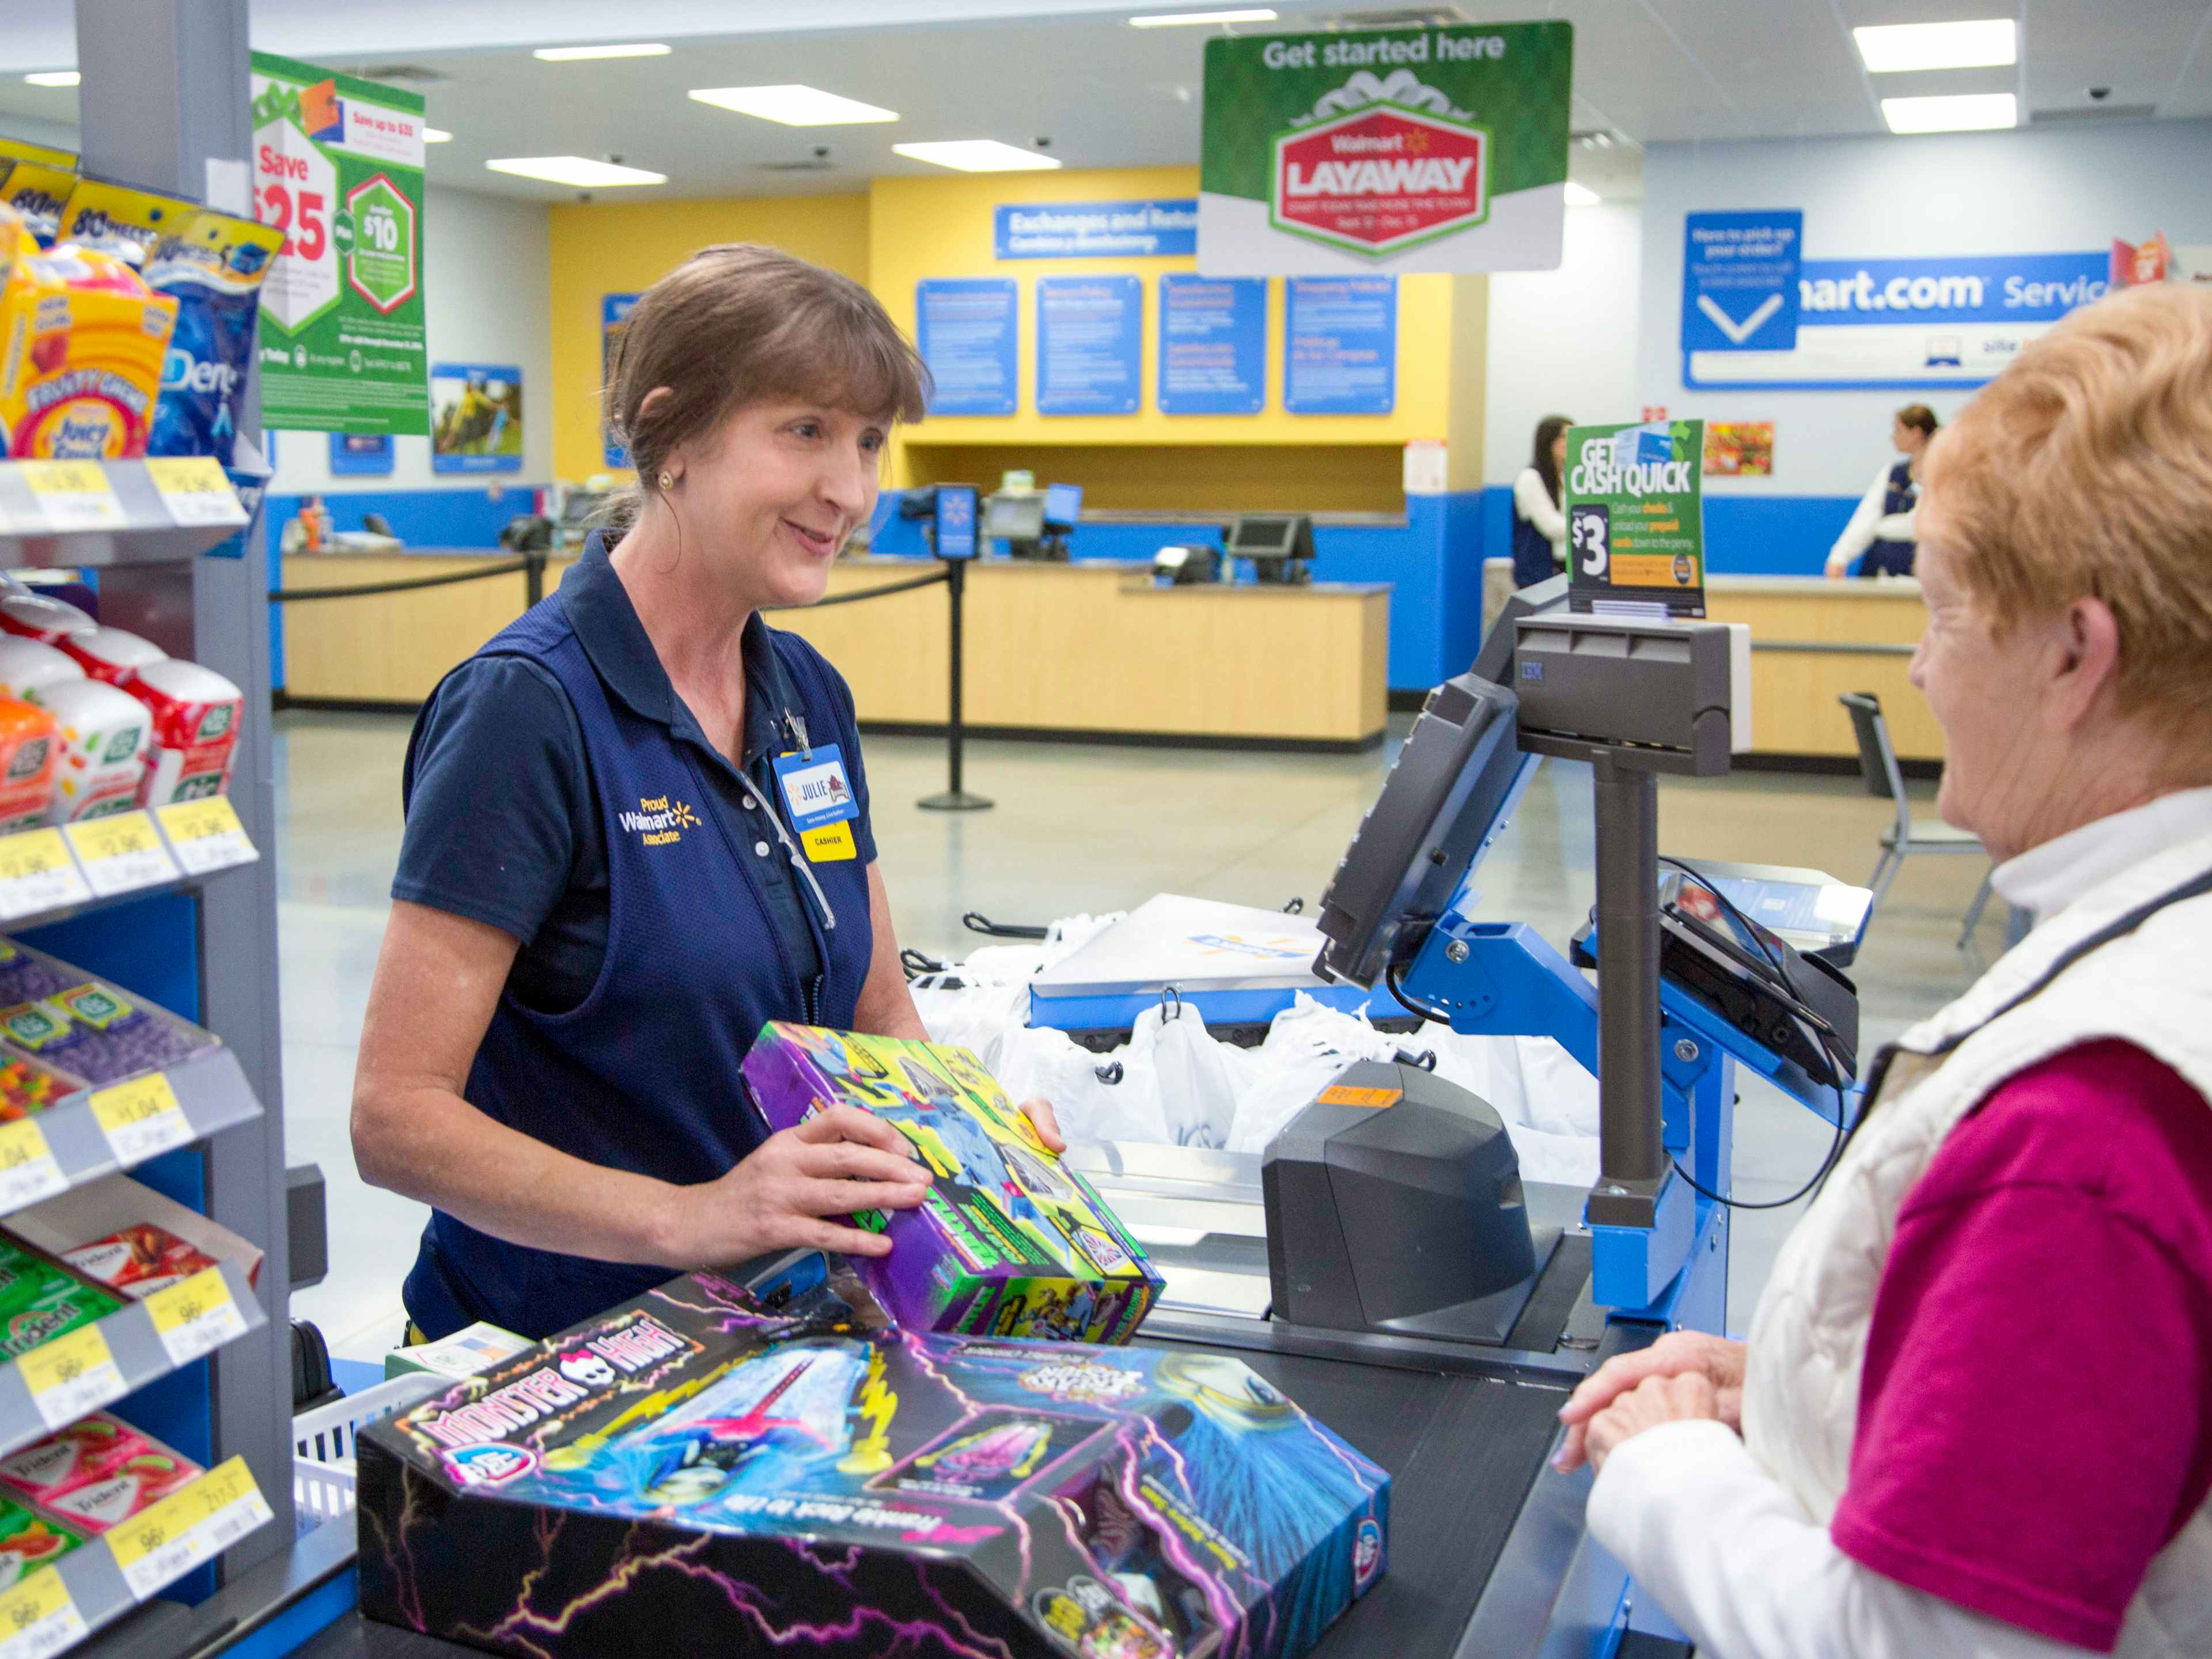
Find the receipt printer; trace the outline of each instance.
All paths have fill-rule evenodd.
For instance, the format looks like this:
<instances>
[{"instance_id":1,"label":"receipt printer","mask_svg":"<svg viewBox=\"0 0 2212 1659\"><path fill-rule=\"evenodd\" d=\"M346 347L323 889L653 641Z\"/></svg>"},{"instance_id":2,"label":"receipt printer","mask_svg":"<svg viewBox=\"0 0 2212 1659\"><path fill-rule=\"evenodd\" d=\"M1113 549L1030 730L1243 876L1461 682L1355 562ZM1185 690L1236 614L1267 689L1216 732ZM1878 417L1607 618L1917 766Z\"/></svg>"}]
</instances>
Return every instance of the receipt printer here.
<instances>
[{"instance_id":1,"label":"receipt printer","mask_svg":"<svg viewBox=\"0 0 2212 1659\"><path fill-rule=\"evenodd\" d=\"M1262 1170L1273 1317L1293 1324L1494 1344L1502 1342L1526 1304L1539 1267L1515 1150L1498 1113L1475 1095L1409 1061L1358 1061L1340 1073L1291 1121L1267 1149Z\"/></svg>"},{"instance_id":2,"label":"receipt printer","mask_svg":"<svg viewBox=\"0 0 2212 1659\"><path fill-rule=\"evenodd\" d=\"M1216 581L1219 576L1220 550L1205 544L1178 544L1163 547L1156 553L1152 567L1156 585L1165 586Z\"/></svg>"}]
</instances>

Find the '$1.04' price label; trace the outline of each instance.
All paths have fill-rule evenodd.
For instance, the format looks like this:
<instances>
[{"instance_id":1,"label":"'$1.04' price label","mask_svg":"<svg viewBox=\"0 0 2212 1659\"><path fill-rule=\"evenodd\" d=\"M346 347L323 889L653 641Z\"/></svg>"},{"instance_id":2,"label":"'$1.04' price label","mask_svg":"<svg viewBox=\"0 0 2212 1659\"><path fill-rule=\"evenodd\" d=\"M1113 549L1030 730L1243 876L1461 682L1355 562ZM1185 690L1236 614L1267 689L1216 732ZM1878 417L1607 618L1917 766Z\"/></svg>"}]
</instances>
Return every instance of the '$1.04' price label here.
<instances>
[{"instance_id":1,"label":"'$1.04' price label","mask_svg":"<svg viewBox=\"0 0 2212 1659\"><path fill-rule=\"evenodd\" d=\"M53 1570L37 1571L0 1595L0 1659L45 1659L74 1644L86 1635L88 1627L60 1574Z\"/></svg>"},{"instance_id":2,"label":"'$1.04' price label","mask_svg":"<svg viewBox=\"0 0 2212 1659\"><path fill-rule=\"evenodd\" d=\"M210 1559L274 1518L242 1457L235 1457L106 1534L106 1542L135 1599L143 1602L185 1572Z\"/></svg>"},{"instance_id":3,"label":"'$1.04' price label","mask_svg":"<svg viewBox=\"0 0 2212 1659\"><path fill-rule=\"evenodd\" d=\"M90 1097L91 1109L118 1164L126 1169L156 1154L185 1144L194 1138L192 1128L167 1076L155 1073L99 1091Z\"/></svg>"},{"instance_id":4,"label":"'$1.04' price label","mask_svg":"<svg viewBox=\"0 0 2212 1659\"><path fill-rule=\"evenodd\" d=\"M0 1126L0 1208L11 1212L65 1189L69 1184L40 1127L34 1121L25 1119Z\"/></svg>"}]
</instances>

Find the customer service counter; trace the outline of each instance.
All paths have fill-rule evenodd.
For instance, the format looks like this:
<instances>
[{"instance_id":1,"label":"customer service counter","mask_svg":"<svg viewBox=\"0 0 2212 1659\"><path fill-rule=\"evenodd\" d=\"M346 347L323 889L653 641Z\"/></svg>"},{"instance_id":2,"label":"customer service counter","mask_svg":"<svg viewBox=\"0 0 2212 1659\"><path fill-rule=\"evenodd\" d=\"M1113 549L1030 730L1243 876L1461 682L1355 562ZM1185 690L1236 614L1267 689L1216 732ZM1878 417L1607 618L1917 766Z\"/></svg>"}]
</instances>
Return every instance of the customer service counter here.
<instances>
[{"instance_id":1,"label":"customer service counter","mask_svg":"<svg viewBox=\"0 0 2212 1659\"><path fill-rule=\"evenodd\" d=\"M1712 575L1707 579L1708 612L1712 620L1747 623L1751 629L1754 753L1821 757L1856 756L1851 719L1837 700L1843 693L1871 691L1879 696L1898 756L1905 760L1940 761L1944 756L1941 733L1923 697L1908 679L1909 662L1926 618L1918 583L1910 579L1831 580L1819 578Z\"/></svg>"},{"instance_id":2,"label":"customer service counter","mask_svg":"<svg viewBox=\"0 0 2212 1659\"><path fill-rule=\"evenodd\" d=\"M1146 565L1114 561L1060 564L985 559L970 567L965 600L965 720L977 732L1087 734L1352 750L1380 742L1386 724L1389 585L1316 583L1305 586L1154 586ZM523 610L524 577L520 574L398 594L288 604L283 611L283 690L295 702L383 705L419 702L445 672ZM878 726L937 727L948 719L949 641L946 591L939 585L858 603L776 614L775 623L811 640L848 678L861 720ZM282 561L284 588L357 586L498 564L501 556L413 554L294 556ZM831 598L935 573L933 562L863 558L841 562L831 572ZM556 557L546 573L549 590L572 560Z\"/></svg>"}]
</instances>

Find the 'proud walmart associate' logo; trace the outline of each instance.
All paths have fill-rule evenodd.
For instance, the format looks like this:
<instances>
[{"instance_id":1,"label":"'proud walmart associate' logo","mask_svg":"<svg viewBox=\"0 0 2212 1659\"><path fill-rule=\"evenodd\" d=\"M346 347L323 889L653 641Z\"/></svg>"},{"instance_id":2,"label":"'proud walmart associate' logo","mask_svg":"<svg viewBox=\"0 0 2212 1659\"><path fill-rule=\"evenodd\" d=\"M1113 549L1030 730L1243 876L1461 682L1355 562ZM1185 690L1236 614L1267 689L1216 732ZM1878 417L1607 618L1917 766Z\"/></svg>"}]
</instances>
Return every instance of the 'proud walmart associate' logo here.
<instances>
[{"instance_id":1,"label":"'proud walmart associate' logo","mask_svg":"<svg viewBox=\"0 0 2212 1659\"><path fill-rule=\"evenodd\" d=\"M642 846L653 847L680 842L683 829L698 827L702 821L687 804L664 797L640 799L638 811L622 811L617 817L623 830L639 834Z\"/></svg>"}]
</instances>

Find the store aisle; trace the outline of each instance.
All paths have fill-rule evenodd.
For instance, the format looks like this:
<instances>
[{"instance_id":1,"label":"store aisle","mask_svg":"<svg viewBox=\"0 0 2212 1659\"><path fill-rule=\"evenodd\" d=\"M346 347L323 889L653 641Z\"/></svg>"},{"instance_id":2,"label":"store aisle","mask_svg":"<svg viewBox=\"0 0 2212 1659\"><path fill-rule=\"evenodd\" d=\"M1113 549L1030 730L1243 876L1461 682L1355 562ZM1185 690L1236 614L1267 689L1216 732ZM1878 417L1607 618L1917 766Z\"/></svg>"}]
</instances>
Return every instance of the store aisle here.
<instances>
[{"instance_id":1,"label":"store aisle","mask_svg":"<svg viewBox=\"0 0 2212 1659\"><path fill-rule=\"evenodd\" d=\"M1179 749L1006 744L970 745L968 784L1000 805L971 816L922 812L911 803L944 785L944 745L930 739L875 738L866 748L877 836L902 942L939 955L965 951L964 911L1018 922L1124 908L1164 890L1272 907L1297 896L1313 904L1389 769L1390 748L1356 756L1283 756ZM295 1296L295 1317L315 1321L341 1358L378 1359L401 1330L398 1285L412 1260L423 1207L362 1185L354 1173L347 1130L356 1040L386 916L399 838L398 779L410 722L402 716L291 712L276 720L279 893L288 1155L321 1164L329 1192L331 1271L325 1283ZM1852 779L1754 774L1717 781L1662 782L1662 847L1684 855L1808 865L1863 880L1886 809ZM1983 961L1952 950L1959 917L1983 873L1979 860L1918 860L1903 872L1860 959L1867 1048L1962 988ZM1480 884L1490 913L1524 920L1561 943L1592 902L1588 772L1557 763L1542 769ZM1826 1152L1826 1127L1792 1103L1747 1082L1738 1118L1739 1196L1755 1201L1791 1191ZM1730 1325L1744 1324L1793 1210L1741 1216L1735 1233ZM1993 917L1982 939L1996 950L2002 923Z\"/></svg>"}]
</instances>

